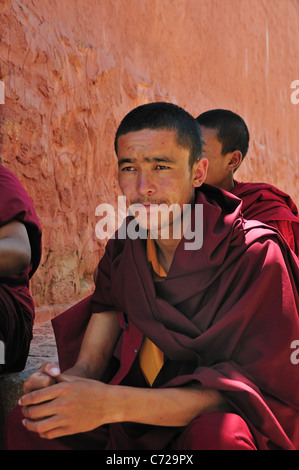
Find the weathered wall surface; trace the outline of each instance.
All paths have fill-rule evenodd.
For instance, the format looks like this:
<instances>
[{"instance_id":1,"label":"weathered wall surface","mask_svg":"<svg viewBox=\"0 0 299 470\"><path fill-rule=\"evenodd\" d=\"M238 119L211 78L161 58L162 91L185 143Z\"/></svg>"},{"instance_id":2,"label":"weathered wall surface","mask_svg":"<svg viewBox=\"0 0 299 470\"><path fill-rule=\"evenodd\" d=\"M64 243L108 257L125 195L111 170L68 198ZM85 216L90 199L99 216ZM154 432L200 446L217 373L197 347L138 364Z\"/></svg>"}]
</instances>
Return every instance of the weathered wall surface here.
<instances>
[{"instance_id":1,"label":"weathered wall surface","mask_svg":"<svg viewBox=\"0 0 299 470\"><path fill-rule=\"evenodd\" d=\"M96 207L103 202L116 203L119 190L116 181L116 162L113 147L114 132L121 118L132 108L143 103L160 100L176 102L194 115L215 107L228 108L242 115L248 123L251 135L250 151L237 175L238 180L267 181L288 192L299 205L298 173L299 155L299 106L291 103L291 83L299 77L299 0L88 0L0 0L0 79L5 83L5 104L0 106L0 151L4 164L18 176L33 200L43 228L43 256L42 263L32 282L32 289L40 314L52 304L54 316L62 307L86 296L93 289L92 274L103 251L104 243L95 237Z\"/></svg>"}]
</instances>

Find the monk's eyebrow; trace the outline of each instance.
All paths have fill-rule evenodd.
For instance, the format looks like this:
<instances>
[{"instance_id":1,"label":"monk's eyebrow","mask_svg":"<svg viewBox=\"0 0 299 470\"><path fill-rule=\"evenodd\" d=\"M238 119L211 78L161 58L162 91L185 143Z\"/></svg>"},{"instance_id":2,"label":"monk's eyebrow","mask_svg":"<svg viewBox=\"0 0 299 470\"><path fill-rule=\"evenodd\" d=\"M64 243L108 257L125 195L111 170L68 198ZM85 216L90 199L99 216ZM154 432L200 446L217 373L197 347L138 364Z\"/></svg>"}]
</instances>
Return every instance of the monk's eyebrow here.
<instances>
[{"instance_id":1,"label":"monk's eyebrow","mask_svg":"<svg viewBox=\"0 0 299 470\"><path fill-rule=\"evenodd\" d=\"M154 162L162 163L160 162L170 163L174 163L174 162L171 158L164 156L160 156L162 157L156 157L148 158L144 159L147 161Z\"/></svg>"},{"instance_id":2,"label":"monk's eyebrow","mask_svg":"<svg viewBox=\"0 0 299 470\"><path fill-rule=\"evenodd\" d=\"M126 158L121 158L123 159L118 159L118 166L120 166L125 163L133 163L137 160L136 159Z\"/></svg>"},{"instance_id":3,"label":"monk's eyebrow","mask_svg":"<svg viewBox=\"0 0 299 470\"><path fill-rule=\"evenodd\" d=\"M160 163L174 163L174 162L171 158L164 156L158 156L154 157L145 157L144 161L151 163L151 162ZM125 163L136 163L138 159L134 158L120 158L118 161L118 166L120 166Z\"/></svg>"}]
</instances>

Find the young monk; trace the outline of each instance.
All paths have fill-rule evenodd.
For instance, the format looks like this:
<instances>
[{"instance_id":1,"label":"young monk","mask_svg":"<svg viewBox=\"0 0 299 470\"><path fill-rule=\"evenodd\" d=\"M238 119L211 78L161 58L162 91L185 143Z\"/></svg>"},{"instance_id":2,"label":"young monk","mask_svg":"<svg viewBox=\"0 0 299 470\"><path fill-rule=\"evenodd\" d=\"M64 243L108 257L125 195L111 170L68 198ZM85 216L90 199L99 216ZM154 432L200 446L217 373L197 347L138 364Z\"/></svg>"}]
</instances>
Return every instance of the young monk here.
<instances>
[{"instance_id":1,"label":"young monk","mask_svg":"<svg viewBox=\"0 0 299 470\"><path fill-rule=\"evenodd\" d=\"M260 223L244 221L240 213L241 201L228 193L203 183L207 169L207 159L201 157L201 138L199 125L186 111L170 103L153 103L138 107L125 116L118 129L115 141L119 172L119 183L129 207L137 209L134 215L129 215L117 235L108 242L105 254L99 263L96 287L90 303L91 314L78 359L72 367L63 373L53 364L46 364L26 381L20 403L7 420L7 449L13 449L200 450L217 450L296 449L299 445L298 400L298 376L296 367L290 359L292 342L299 337L298 304L298 261L278 232ZM184 229L182 237L176 238L170 229L168 238L163 235L167 224L164 215L152 222L152 211L164 203L168 208L173 202L186 211L169 217L168 229L178 224ZM190 225L184 228L185 214L190 205L193 209ZM116 370L110 370L112 354L118 361ZM198 231L202 232L202 245L195 244ZM135 221L136 238L130 230ZM148 237L143 238L139 229L144 229Z\"/></svg>"},{"instance_id":2,"label":"young monk","mask_svg":"<svg viewBox=\"0 0 299 470\"><path fill-rule=\"evenodd\" d=\"M41 256L41 228L31 200L19 181L10 171L0 164L0 341L4 344L5 356L0 366L0 371L19 371L24 368L27 358L32 335L32 330L35 313L34 303L29 290L29 280L37 269Z\"/></svg>"},{"instance_id":3,"label":"young monk","mask_svg":"<svg viewBox=\"0 0 299 470\"><path fill-rule=\"evenodd\" d=\"M299 258L299 219L297 207L290 196L272 185L263 182L251 183L237 182L234 178L234 174L241 164L247 153L249 144L249 132L246 124L240 116L228 110L220 109L215 109L203 113L197 117L197 121L200 125L203 139L203 154L209 161L208 173L205 182L230 192L243 200L242 211L246 219L255 219L270 225L278 229L294 252Z\"/></svg>"}]
</instances>

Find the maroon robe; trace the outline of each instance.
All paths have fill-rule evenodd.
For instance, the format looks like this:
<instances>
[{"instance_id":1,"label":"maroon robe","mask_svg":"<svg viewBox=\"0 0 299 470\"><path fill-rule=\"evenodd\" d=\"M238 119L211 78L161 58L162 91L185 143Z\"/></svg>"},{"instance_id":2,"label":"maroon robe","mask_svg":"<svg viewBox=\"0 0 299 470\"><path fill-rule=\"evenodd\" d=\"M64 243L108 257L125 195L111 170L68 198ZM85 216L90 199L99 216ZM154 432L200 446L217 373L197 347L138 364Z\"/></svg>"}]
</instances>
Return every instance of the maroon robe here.
<instances>
[{"instance_id":1,"label":"maroon robe","mask_svg":"<svg viewBox=\"0 0 299 470\"><path fill-rule=\"evenodd\" d=\"M11 171L0 165L0 228L12 221L18 221L24 224L27 230L31 248L31 263L27 269L17 275L0 278L0 340L5 343L5 365L0 367L0 371L15 371L24 369L32 336L32 330L35 313L35 309L33 300L29 290L29 280L36 270L40 262L41 256L41 228L31 200L19 181Z\"/></svg>"},{"instance_id":2,"label":"maroon robe","mask_svg":"<svg viewBox=\"0 0 299 470\"><path fill-rule=\"evenodd\" d=\"M200 387L220 390L236 411L245 421L254 437L258 449L299 449L299 425L298 366L291 361L291 343L299 337L298 300L299 270L298 261L278 232L258 222L246 222L240 215L240 200L216 188L206 186L198 195L197 204L204 204L203 247L196 251L186 251L182 240L177 249L167 277L163 283L154 283L147 259L143 240L109 240L105 254L100 262L95 294L81 304L83 316L107 310L119 310L123 330L119 368L110 383L146 386L138 366L138 354L145 334L165 353L166 361L152 387L176 387L192 383ZM183 429L149 426L133 423L115 423L109 426L109 441L105 449L167 449ZM99 443L107 431L105 427L93 432L41 443L42 448L59 448L64 445L74 449L80 440L79 448L97 448L91 441L99 431ZM67 328L66 317L70 321L70 311L55 319L56 337L63 341L59 329ZM20 418L18 409L11 417L8 433L11 442ZM24 449L32 439L32 447L37 436L22 429L24 440L18 444ZM68 351L58 344L61 360L69 366L74 362L67 356ZM74 322L84 327L86 322L79 313ZM76 349L72 343L71 352Z\"/></svg>"},{"instance_id":3,"label":"maroon robe","mask_svg":"<svg viewBox=\"0 0 299 470\"><path fill-rule=\"evenodd\" d=\"M299 449L299 381L298 366L291 361L291 343L299 337L298 297L299 275L299 262L278 231L255 221L244 221L240 215L240 200L218 189L206 186L198 195L197 204L204 204L203 237L203 247L196 251L185 251L184 246L185 240L181 239L166 279L161 283L154 284L145 253L144 240L109 240L105 255L100 262L96 288L91 307L93 312L116 309L125 313L129 329L131 324L148 337L165 353L167 359L153 386L174 387L194 383L198 386L220 390L238 413L245 419L258 444L258 449ZM122 358L120 368L112 382L116 384L125 378L129 346L124 337Z\"/></svg>"},{"instance_id":4,"label":"maroon robe","mask_svg":"<svg viewBox=\"0 0 299 470\"><path fill-rule=\"evenodd\" d=\"M277 228L284 237L290 247L299 258L299 221L298 210L294 202L288 194L269 184L265 183L244 183L235 181L235 185L231 193L243 200L242 209L244 217L249 220L255 219L262 222Z\"/></svg>"}]
</instances>

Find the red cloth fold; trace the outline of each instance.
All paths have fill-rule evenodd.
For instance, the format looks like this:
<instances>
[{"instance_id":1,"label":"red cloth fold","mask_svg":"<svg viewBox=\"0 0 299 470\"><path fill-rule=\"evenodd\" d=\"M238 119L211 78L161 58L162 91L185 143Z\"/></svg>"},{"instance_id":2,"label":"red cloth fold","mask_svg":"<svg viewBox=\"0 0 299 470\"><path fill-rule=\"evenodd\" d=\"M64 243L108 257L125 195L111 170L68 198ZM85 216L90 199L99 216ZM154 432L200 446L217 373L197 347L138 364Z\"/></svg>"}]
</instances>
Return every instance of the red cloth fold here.
<instances>
[{"instance_id":1,"label":"red cloth fold","mask_svg":"<svg viewBox=\"0 0 299 470\"><path fill-rule=\"evenodd\" d=\"M235 185L231 193L242 199L242 212L245 218L250 220L255 219L270 225L276 227L284 237L290 247L299 258L299 221L298 210L294 202L290 196L272 185L265 183L245 183L235 181Z\"/></svg>"},{"instance_id":2,"label":"red cloth fold","mask_svg":"<svg viewBox=\"0 0 299 470\"><path fill-rule=\"evenodd\" d=\"M84 334L91 316L90 300L92 296L90 295L73 306L61 314L51 320L56 340L59 363L61 370L64 371L74 365L78 357Z\"/></svg>"}]
</instances>

